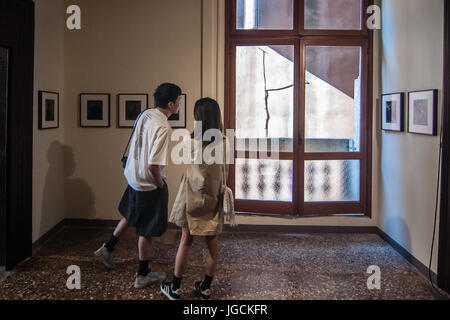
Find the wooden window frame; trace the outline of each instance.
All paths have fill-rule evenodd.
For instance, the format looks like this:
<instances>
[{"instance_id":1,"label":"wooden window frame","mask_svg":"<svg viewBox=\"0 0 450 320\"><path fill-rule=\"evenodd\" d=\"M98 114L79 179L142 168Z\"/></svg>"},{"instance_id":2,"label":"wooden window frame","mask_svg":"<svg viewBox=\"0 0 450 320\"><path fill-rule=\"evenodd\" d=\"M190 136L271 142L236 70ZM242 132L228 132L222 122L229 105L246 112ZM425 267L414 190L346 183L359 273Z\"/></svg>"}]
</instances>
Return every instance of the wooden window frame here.
<instances>
[{"instance_id":1,"label":"wooden window frame","mask_svg":"<svg viewBox=\"0 0 450 320\"><path fill-rule=\"evenodd\" d=\"M236 121L235 117L236 105L235 101L236 89L235 71L236 67L236 46L243 45L295 45L294 79L296 84L294 88L294 151L286 153L280 153L280 160L293 160L293 202L264 201L256 200L235 200L236 211L249 213L277 215L323 216L342 215L371 217L372 152L372 122L373 110L372 106L373 46L373 31L368 29L365 24L368 17L365 13L369 5L373 4L373 0L362 0L363 6L361 21L362 25L362 30L305 30L303 26L304 20L303 11L305 0L294 0L294 17L293 30L236 30L236 0L226 0L225 9L225 108L224 112L226 128L235 128ZM361 152L335 153L305 153L303 142L300 146L303 150L299 150L295 147L299 144L299 132L304 138L305 119L304 115L305 101L305 86L298 85L304 80L305 72L305 49L307 45L344 46L362 46L361 63L362 67L361 82ZM304 160L325 160L361 160L360 176L360 200L356 202L304 202L304 179L295 178L299 175L304 176ZM235 165L230 165L229 185L235 190ZM246 152L246 159L251 155Z\"/></svg>"}]
</instances>

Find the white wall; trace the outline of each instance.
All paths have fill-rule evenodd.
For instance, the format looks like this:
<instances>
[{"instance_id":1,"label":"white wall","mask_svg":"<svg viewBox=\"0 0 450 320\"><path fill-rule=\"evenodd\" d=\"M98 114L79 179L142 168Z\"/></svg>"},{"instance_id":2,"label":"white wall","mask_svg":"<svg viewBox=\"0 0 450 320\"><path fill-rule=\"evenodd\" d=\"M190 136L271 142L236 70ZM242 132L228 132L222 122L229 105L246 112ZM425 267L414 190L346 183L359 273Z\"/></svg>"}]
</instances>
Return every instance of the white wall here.
<instances>
[{"instance_id":1,"label":"white wall","mask_svg":"<svg viewBox=\"0 0 450 320\"><path fill-rule=\"evenodd\" d=\"M33 239L36 239L65 217L76 218L119 219L116 207L126 185L119 159L132 129L116 129L116 118L117 110L116 97L117 93L136 92L148 93L151 106L153 89L164 80L178 83L188 95L187 128L192 129L192 112L194 103L201 95L214 97L223 107L224 89L224 0L203 0L203 32L201 28L201 0L178 1L174 0L147 1L143 0L100 0L94 1L84 0L63 2L56 0L37 0L36 5L36 89L61 91L61 129L46 131L35 131L34 229ZM237 221L243 224L362 226L376 226L378 221L377 152L376 147L377 141L374 135L372 218L330 217L294 219L242 216ZM106 129L79 129L79 96L80 92L102 92L111 93L111 127ZM70 31L65 28L65 5L78 4L82 12L82 30ZM182 168L170 165L167 169L172 202L178 186ZM375 53L374 73L377 78L378 59ZM374 97L378 91L378 82L374 80ZM46 154L52 154L53 164L49 164ZM200 76L202 70L203 84Z\"/></svg>"},{"instance_id":2,"label":"white wall","mask_svg":"<svg viewBox=\"0 0 450 320\"><path fill-rule=\"evenodd\" d=\"M380 210L379 227L425 265L429 264L433 228L438 164L439 138L407 133L393 133L383 132L381 138ZM439 89L439 122L441 118L441 112L443 73L443 0L383 0L382 5L382 89L383 93L404 92L429 89ZM437 249L431 270L436 271Z\"/></svg>"},{"instance_id":3,"label":"white wall","mask_svg":"<svg viewBox=\"0 0 450 320\"><path fill-rule=\"evenodd\" d=\"M119 159L132 129L116 129L117 102L116 97L117 93L137 92L148 93L151 107L153 103L152 94L158 83L168 81L179 84L188 97L187 112L188 129L192 129L194 103L201 95L216 98L223 107L224 97L224 0L132 0L80 0L74 1L36 0L36 89L60 91L61 112L60 129L47 131L35 131L34 160L34 231L33 236L35 240L64 218L118 219L117 206L126 184ZM111 94L111 127L106 129L90 128L79 128L79 94L83 92L103 92ZM329 217L292 219L249 216L240 216L237 221L242 224L359 226L376 226L378 217L376 208L372 213L372 218L360 217ZM72 4L80 5L82 17L82 30L70 31L65 28L65 7ZM169 165L167 169L171 206L177 190L183 167ZM374 151L374 186L376 183L376 151ZM373 207L377 205L376 187L373 192ZM203 31L201 25L202 1L203 5ZM374 82L374 90L378 91L378 83ZM378 68L375 58L375 73ZM53 159L49 162L47 154Z\"/></svg>"},{"instance_id":4,"label":"white wall","mask_svg":"<svg viewBox=\"0 0 450 320\"><path fill-rule=\"evenodd\" d=\"M35 0L35 55L34 88L33 151L33 241L35 241L58 223L65 217L64 202L64 160L63 156L64 144L64 128L60 121L60 129L44 130L38 130L38 90L60 92L60 118L64 113L64 28L65 24L64 17L64 2L59 0Z\"/></svg>"},{"instance_id":5,"label":"white wall","mask_svg":"<svg viewBox=\"0 0 450 320\"><path fill-rule=\"evenodd\" d=\"M151 106L153 89L164 80L178 83L188 95L187 124L191 130L193 104L201 95L214 97L223 107L224 93L224 0L132 0L80 0L76 1L36 0L34 137L33 164L33 240L36 240L65 217L74 218L119 219L116 208L126 184L119 160L132 129L116 129L116 93L141 92L148 93ZM399 134L382 132L378 107L374 102L372 218L333 217L292 219L240 216L237 221L242 224L293 225L378 226L423 263L428 264L431 242L437 172L438 138L404 133ZM383 0L383 30L374 34L374 101L382 93L438 88L440 92L439 115L441 110L443 55L443 0L408 0ZM107 129L82 129L78 127L79 107L78 95L82 92L111 92L111 127ZM37 90L60 91L60 129L45 131L37 130ZM82 31L68 31L65 27L65 5L78 4L82 10ZM167 171L172 202L181 176L182 167L169 166ZM201 29L201 1L203 1L203 33ZM436 258L432 268L436 271Z\"/></svg>"},{"instance_id":6,"label":"white wall","mask_svg":"<svg viewBox=\"0 0 450 320\"><path fill-rule=\"evenodd\" d=\"M78 31L65 31L65 96L66 112L64 117L66 152L66 180L65 185L67 218L111 219L120 218L117 208L126 185L120 160L132 129L117 129L117 93L148 93L150 106L153 106L153 92L161 82L172 82L178 84L187 95L187 121L189 130L193 128L193 117L192 112L195 101L200 98L201 58L201 0L131 0L78 0L66 1L66 5L75 4L80 5L82 16L82 29ZM79 128L79 94L90 92L111 93L111 128ZM173 202L181 176L181 167L172 165L167 168L170 202Z\"/></svg>"}]
</instances>

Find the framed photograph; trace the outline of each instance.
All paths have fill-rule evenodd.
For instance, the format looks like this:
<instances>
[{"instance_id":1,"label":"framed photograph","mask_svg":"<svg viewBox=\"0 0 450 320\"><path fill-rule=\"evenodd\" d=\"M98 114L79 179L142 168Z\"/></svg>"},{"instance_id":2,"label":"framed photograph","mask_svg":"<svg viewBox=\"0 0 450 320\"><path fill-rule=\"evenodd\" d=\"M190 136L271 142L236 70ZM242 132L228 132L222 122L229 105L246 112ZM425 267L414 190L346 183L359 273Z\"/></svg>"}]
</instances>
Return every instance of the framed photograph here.
<instances>
[{"instance_id":1,"label":"framed photograph","mask_svg":"<svg viewBox=\"0 0 450 320\"><path fill-rule=\"evenodd\" d=\"M110 94L100 93L80 93L80 127L110 127Z\"/></svg>"},{"instance_id":2,"label":"framed photograph","mask_svg":"<svg viewBox=\"0 0 450 320\"><path fill-rule=\"evenodd\" d=\"M186 106L187 96L186 94L182 94L182 98L180 102L180 106L178 114L174 114L168 118L169 124L170 124L172 128L186 128Z\"/></svg>"},{"instance_id":3,"label":"framed photograph","mask_svg":"<svg viewBox=\"0 0 450 320\"><path fill-rule=\"evenodd\" d=\"M39 101L38 106L38 127L40 130L49 129L59 128L59 93L55 92L43 91L38 91L38 98Z\"/></svg>"},{"instance_id":4,"label":"framed photograph","mask_svg":"<svg viewBox=\"0 0 450 320\"><path fill-rule=\"evenodd\" d=\"M146 109L148 109L148 94L118 94L118 128L133 128L136 120L139 114Z\"/></svg>"},{"instance_id":5,"label":"framed photograph","mask_svg":"<svg viewBox=\"0 0 450 320\"><path fill-rule=\"evenodd\" d=\"M390 131L403 132L404 130L404 115L405 93L394 93L392 94L388 94L382 95L382 130Z\"/></svg>"},{"instance_id":6,"label":"framed photograph","mask_svg":"<svg viewBox=\"0 0 450 320\"><path fill-rule=\"evenodd\" d=\"M438 98L438 90L427 90L423 91L419 91L409 92L408 97L408 132L427 135L437 136L437 120Z\"/></svg>"}]
</instances>

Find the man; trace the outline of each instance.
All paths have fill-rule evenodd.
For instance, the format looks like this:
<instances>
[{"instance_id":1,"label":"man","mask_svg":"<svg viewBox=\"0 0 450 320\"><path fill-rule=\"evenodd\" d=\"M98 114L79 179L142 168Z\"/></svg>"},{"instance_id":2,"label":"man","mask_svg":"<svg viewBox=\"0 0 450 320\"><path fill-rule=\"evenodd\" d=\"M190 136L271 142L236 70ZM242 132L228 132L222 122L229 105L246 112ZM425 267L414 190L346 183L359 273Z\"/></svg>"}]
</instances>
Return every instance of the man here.
<instances>
[{"instance_id":1,"label":"man","mask_svg":"<svg viewBox=\"0 0 450 320\"><path fill-rule=\"evenodd\" d=\"M166 274L162 272L151 272L149 264L152 254L152 237L159 237L166 231L168 220L168 189L165 181L164 168L167 164L168 151L171 129L167 119L173 114L178 113L182 90L176 85L168 83L163 83L156 90L154 94L155 108L144 111L137 121L133 135L131 139L129 154L124 173L127 180L128 186L119 204L119 211L123 217L112 234L110 240L96 251L95 255L107 268L111 269L115 267L112 258L112 254L119 239L128 226L135 227L138 236L139 262L138 273L134 284L135 288L143 288L151 284L166 279Z\"/></svg>"}]
</instances>

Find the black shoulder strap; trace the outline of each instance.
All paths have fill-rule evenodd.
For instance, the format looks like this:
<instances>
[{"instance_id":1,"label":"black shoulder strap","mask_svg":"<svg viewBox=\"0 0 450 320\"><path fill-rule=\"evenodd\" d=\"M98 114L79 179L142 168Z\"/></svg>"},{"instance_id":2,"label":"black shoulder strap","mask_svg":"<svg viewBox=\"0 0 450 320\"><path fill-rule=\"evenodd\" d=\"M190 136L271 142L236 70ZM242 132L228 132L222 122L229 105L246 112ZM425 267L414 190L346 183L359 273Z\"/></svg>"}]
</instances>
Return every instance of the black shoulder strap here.
<instances>
[{"instance_id":1,"label":"black shoulder strap","mask_svg":"<svg viewBox=\"0 0 450 320\"><path fill-rule=\"evenodd\" d=\"M135 122L135 124L132 132L126 147L123 154L123 156L124 158L126 154L130 143L136 128L138 121L141 116L146 110L145 110L139 114Z\"/></svg>"}]
</instances>

